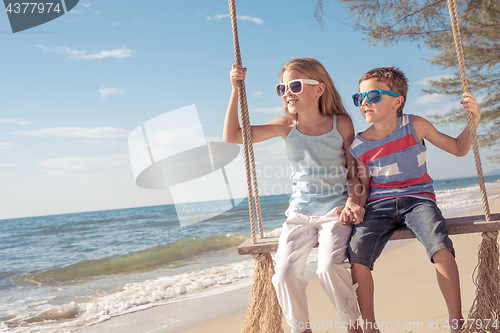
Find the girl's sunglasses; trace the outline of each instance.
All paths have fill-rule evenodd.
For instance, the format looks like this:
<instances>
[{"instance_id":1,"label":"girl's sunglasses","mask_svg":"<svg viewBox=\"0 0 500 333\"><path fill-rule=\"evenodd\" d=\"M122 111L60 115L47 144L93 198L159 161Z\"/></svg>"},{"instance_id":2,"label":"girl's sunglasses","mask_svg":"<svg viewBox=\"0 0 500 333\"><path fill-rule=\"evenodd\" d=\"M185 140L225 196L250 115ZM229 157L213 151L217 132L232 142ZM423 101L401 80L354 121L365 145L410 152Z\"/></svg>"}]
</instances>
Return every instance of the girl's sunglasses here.
<instances>
[{"instance_id":1,"label":"girl's sunglasses","mask_svg":"<svg viewBox=\"0 0 500 333\"><path fill-rule=\"evenodd\" d=\"M291 81L287 83L280 83L276 85L276 92L279 97L283 97L285 95L287 87L289 87L288 88L292 94L299 94L303 91L303 87L304 83L307 84L314 85L318 85L319 83L318 81L311 79L297 79Z\"/></svg>"},{"instance_id":2,"label":"girl's sunglasses","mask_svg":"<svg viewBox=\"0 0 500 333\"><path fill-rule=\"evenodd\" d=\"M357 107L361 106L365 97L366 97L369 103L374 104L378 103L382 100L381 99L383 93L387 94L391 96L397 97L401 96L401 95L391 91L390 91L378 89L374 90L371 90L367 92L361 93L357 93L352 96L355 106Z\"/></svg>"}]
</instances>

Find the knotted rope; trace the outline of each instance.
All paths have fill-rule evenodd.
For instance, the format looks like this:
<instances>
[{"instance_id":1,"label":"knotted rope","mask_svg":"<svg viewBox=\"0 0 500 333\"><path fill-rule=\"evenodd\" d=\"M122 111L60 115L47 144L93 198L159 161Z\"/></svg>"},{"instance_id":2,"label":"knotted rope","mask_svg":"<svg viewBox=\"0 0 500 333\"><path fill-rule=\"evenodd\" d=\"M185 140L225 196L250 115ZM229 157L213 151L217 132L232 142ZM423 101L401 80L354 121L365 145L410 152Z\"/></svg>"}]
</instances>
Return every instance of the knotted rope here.
<instances>
[{"instance_id":1,"label":"knotted rope","mask_svg":"<svg viewBox=\"0 0 500 333\"><path fill-rule=\"evenodd\" d=\"M248 197L251 226L252 240L254 244L257 242L255 225L253 193L255 194L255 211L257 212L257 216L259 231L259 237L264 238L263 230L258 187L253 149L251 131L249 118L245 84L243 80L238 80L238 93L240 108L240 113L242 125L242 138L244 150L244 155L247 183ZM237 27L237 21L234 0L229 0L230 15L232 26L235 55L235 63L242 66Z\"/></svg>"},{"instance_id":2,"label":"knotted rope","mask_svg":"<svg viewBox=\"0 0 500 333\"><path fill-rule=\"evenodd\" d=\"M254 282L249 297L249 306L246 313L245 323L242 329L241 333L258 333L262 332L271 333L282 333L282 311L279 305L274 287L272 283L272 277L274 274L274 264L270 253L265 253L254 256L255 261L254 272ZM248 109L245 85L243 79L238 82L238 94L242 127L242 139L244 150L244 155L247 183L249 210L252 238L253 244L257 243L257 239L255 221L255 213L256 211L259 231L259 239L264 237L257 179ZM235 55L235 63L242 66L237 27L237 20L234 0L228 0L232 26ZM254 195L255 197L255 208L254 205Z\"/></svg>"},{"instance_id":3,"label":"knotted rope","mask_svg":"<svg viewBox=\"0 0 500 333\"><path fill-rule=\"evenodd\" d=\"M499 250L497 240L498 236L498 232L484 232L478 252L478 263L473 272L473 280L476 287L476 296L465 324L464 332L500 332L500 285L500 261ZM468 92L468 87L465 68L465 64L459 27L457 10L455 0L447 0L455 46L458 62L462 87L464 93ZM472 114L468 112L468 123L474 155L483 205L486 222L490 222L491 218L477 142L475 127ZM488 328L485 323L489 323Z\"/></svg>"}]
</instances>

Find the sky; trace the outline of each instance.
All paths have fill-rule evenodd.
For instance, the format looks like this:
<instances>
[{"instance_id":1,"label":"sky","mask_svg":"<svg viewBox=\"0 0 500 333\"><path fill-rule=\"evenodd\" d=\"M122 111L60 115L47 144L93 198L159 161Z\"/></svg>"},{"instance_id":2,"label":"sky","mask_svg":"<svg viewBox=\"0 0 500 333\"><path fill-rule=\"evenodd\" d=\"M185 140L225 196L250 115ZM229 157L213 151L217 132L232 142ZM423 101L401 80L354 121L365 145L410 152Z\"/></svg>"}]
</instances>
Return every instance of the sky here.
<instances>
[{"instance_id":1,"label":"sky","mask_svg":"<svg viewBox=\"0 0 500 333\"><path fill-rule=\"evenodd\" d=\"M0 92L0 219L171 204L170 191L145 189L136 185L129 155L128 138L133 131L149 120L169 112L194 104L206 140L212 142L222 141L223 124L231 88L229 74L234 58L232 32L227 1L186 0L182 1L84 0L64 16L23 32L12 33L7 14L0 14L1 73ZM388 47L370 46L362 32L353 30L354 18L335 1L325 2L323 28L314 17L316 0L236 1L239 37L243 65L248 68L246 84L251 124L262 124L282 115L282 103L273 90L283 64L295 57L311 57L320 61L330 73L358 132L369 127L351 101L351 95L357 92L359 78L372 68L393 65L402 69L409 79L410 87L405 112L425 116L444 113L459 105L459 100L442 95L425 95L422 90L428 87L429 79L452 74L451 70L429 65L430 50L422 45L403 43ZM262 195L281 194L290 183L283 141L280 137L254 146ZM459 159L428 144L427 164L429 174L435 179L476 176L472 152ZM452 136L458 136L463 126L451 125L437 129ZM492 152L481 150L484 172L499 168L483 158Z\"/></svg>"}]
</instances>

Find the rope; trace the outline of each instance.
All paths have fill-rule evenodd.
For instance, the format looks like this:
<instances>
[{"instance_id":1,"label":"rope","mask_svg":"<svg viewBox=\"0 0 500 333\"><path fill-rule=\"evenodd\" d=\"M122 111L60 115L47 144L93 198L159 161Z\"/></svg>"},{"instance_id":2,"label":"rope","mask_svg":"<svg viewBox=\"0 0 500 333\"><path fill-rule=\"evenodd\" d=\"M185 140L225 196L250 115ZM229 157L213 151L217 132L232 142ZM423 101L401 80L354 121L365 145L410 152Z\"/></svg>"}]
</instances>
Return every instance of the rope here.
<instances>
[{"instance_id":1,"label":"rope","mask_svg":"<svg viewBox=\"0 0 500 333\"><path fill-rule=\"evenodd\" d=\"M462 332L477 332L481 333L492 332L500 332L498 327L480 325L474 324L488 320L498 324L500 317L500 255L497 240L498 236L498 232L482 232L482 240L478 250L478 263L472 275L474 283L476 287L476 296L470 309L468 317ZM465 64L459 28L458 17L455 0L447 0L460 74L463 91L468 93L468 87L465 69ZM468 123L482 198L484 214L487 222L491 221L490 211L485 188L484 180L472 113L468 112Z\"/></svg>"},{"instance_id":2,"label":"rope","mask_svg":"<svg viewBox=\"0 0 500 333\"><path fill-rule=\"evenodd\" d=\"M263 253L253 257L255 258L254 272L254 282L249 297L249 306L246 313L245 323L243 327L241 333L283 333L283 329L281 324L283 315L282 311L280 307L272 281L272 277L274 274L274 264L270 253ZM260 238L264 238L257 179L248 109L245 85L241 79L238 83L238 93L242 126L242 138L244 149L244 154L247 182L248 198L252 238L253 244L257 243L255 226L254 205L252 190L255 196L255 210L257 214L259 233ZM237 29L237 25L235 5L234 0L228 0L232 25L236 64L242 65Z\"/></svg>"},{"instance_id":3,"label":"rope","mask_svg":"<svg viewBox=\"0 0 500 333\"><path fill-rule=\"evenodd\" d=\"M468 85L466 75L465 64L459 27L457 10L455 0L447 0L453 34L458 62L462 87L464 93L468 92ZM488 203L481 162L479 152L477 141L475 128L472 114L469 112L467 113L469 130L470 132L472 145L479 182L485 217L487 222L491 222L491 217L489 205Z\"/></svg>"},{"instance_id":4,"label":"rope","mask_svg":"<svg viewBox=\"0 0 500 333\"><path fill-rule=\"evenodd\" d=\"M253 148L248 109L245 85L241 79L238 83L238 93L242 126L242 138L244 150L244 155L247 183L249 210L251 227L252 241L254 244L257 242L256 233L254 210L256 211L260 238L264 238L260 202ZM242 65L237 28L237 20L234 0L229 0L229 7L232 26L235 57L235 64ZM255 196L255 209L254 206L254 202L252 190Z\"/></svg>"}]
</instances>

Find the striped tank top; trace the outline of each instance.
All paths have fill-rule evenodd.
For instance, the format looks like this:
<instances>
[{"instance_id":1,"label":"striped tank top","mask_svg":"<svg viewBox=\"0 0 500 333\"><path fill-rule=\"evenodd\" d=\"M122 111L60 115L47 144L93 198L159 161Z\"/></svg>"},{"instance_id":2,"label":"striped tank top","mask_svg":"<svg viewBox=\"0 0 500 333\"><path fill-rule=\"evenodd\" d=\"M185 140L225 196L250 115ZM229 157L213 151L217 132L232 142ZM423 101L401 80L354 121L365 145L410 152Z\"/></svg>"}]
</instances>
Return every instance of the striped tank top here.
<instances>
[{"instance_id":1,"label":"striped tank top","mask_svg":"<svg viewBox=\"0 0 500 333\"><path fill-rule=\"evenodd\" d=\"M330 132L317 136L305 135L297 130L295 120L292 129L285 139L286 153L292 169L291 175L293 192L290 199L289 209L301 210L307 212L327 212L340 205L344 205L348 197L346 183L346 177L347 171L346 167L345 152L343 146L343 139L336 129L336 115L333 115L333 128Z\"/></svg>"},{"instance_id":2,"label":"striped tank top","mask_svg":"<svg viewBox=\"0 0 500 333\"><path fill-rule=\"evenodd\" d=\"M398 126L388 137L377 141L369 141L364 139L358 134L349 149L352 155L369 169L371 177L371 192L367 202L371 203L377 200L406 195L414 196L435 201L435 196L433 188L433 181L427 173L426 162L426 146L418 140L413 124L413 115L406 114L399 118Z\"/></svg>"}]
</instances>

